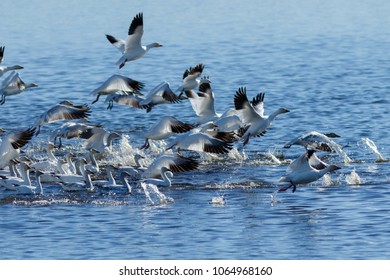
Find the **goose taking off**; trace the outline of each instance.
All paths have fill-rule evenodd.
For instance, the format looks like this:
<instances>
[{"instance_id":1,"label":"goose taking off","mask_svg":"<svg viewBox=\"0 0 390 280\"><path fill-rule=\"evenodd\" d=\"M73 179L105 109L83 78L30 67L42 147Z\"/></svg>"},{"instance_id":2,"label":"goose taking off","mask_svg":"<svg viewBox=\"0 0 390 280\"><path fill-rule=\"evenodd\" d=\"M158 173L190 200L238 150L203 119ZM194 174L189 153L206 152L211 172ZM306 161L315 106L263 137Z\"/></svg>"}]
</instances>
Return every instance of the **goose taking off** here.
<instances>
[{"instance_id":1,"label":"goose taking off","mask_svg":"<svg viewBox=\"0 0 390 280\"><path fill-rule=\"evenodd\" d=\"M143 179L150 178L161 178L161 168L164 167L168 168L171 172L175 173L179 173L184 172L195 170L198 168L199 164L196 160L179 155L175 154L170 155L164 154L154 160L149 166L142 174L141 176Z\"/></svg>"},{"instance_id":2,"label":"goose taking off","mask_svg":"<svg viewBox=\"0 0 390 280\"><path fill-rule=\"evenodd\" d=\"M116 64L121 68L129 61L133 61L142 57L152 48L158 47L162 47L161 43L155 42L144 46L140 43L144 32L143 23L143 13L138 13L133 19L130 25L128 32L128 36L126 40L119 39L111 35L106 35L106 37L109 41L112 44L119 50L123 53L122 57L118 60Z\"/></svg>"},{"instance_id":3,"label":"goose taking off","mask_svg":"<svg viewBox=\"0 0 390 280\"><path fill-rule=\"evenodd\" d=\"M200 79L198 78L201 77L201 76L205 66L204 64L199 64L195 66L195 67L184 70L182 84L176 91L181 93L186 90L190 90L194 89L200 85L200 83L206 82L210 82L207 77Z\"/></svg>"},{"instance_id":4,"label":"goose taking off","mask_svg":"<svg viewBox=\"0 0 390 280\"><path fill-rule=\"evenodd\" d=\"M164 166L160 168L160 174L162 179L152 178L144 179L139 182L142 183L150 184L154 185L158 187L162 186L163 187L170 187L171 185L171 178L173 178L173 174L170 170L170 169Z\"/></svg>"},{"instance_id":5,"label":"goose taking off","mask_svg":"<svg viewBox=\"0 0 390 280\"><path fill-rule=\"evenodd\" d=\"M90 93L90 95L97 95L96 99L92 102L92 104L96 103L99 99L101 94L102 95L108 95L112 93L119 92L123 94L138 93L139 93L139 91L143 89L144 85L144 83L140 82L124 76L120 75L112 75L111 77L107 79L104 83Z\"/></svg>"},{"instance_id":6,"label":"goose taking off","mask_svg":"<svg viewBox=\"0 0 390 280\"><path fill-rule=\"evenodd\" d=\"M30 88L36 87L39 85L35 83L25 83L20 77L18 72L12 71L7 79L4 80L2 86L0 90L1 97L0 101L0 105L3 105L5 102L5 97L8 96L20 94L22 92Z\"/></svg>"},{"instance_id":7,"label":"goose taking off","mask_svg":"<svg viewBox=\"0 0 390 280\"><path fill-rule=\"evenodd\" d=\"M184 91L191 104L192 107L195 113L199 117L195 124L203 124L207 122L216 120L222 115L217 113L216 113L214 104L215 102L214 94L212 90L209 82L202 82L199 86L199 91L195 92L194 90L188 90L188 89Z\"/></svg>"},{"instance_id":8,"label":"goose taking off","mask_svg":"<svg viewBox=\"0 0 390 280\"><path fill-rule=\"evenodd\" d=\"M0 145L0 170L9 165L10 161L14 160L14 159L18 158L20 152L20 148L24 146L30 141L33 136L35 132L35 128L33 127L25 130L11 133L2 138Z\"/></svg>"},{"instance_id":9,"label":"goose taking off","mask_svg":"<svg viewBox=\"0 0 390 280\"><path fill-rule=\"evenodd\" d=\"M280 108L268 116L264 116L264 106L263 104L264 94L260 93L258 98L256 98L250 103L247 97L246 91L246 87L240 87L236 92L234 99L235 108L242 122L248 125L244 131L242 138L244 146L248 143L250 137L263 135L270 126L277 115L289 112L289 110L284 108Z\"/></svg>"},{"instance_id":10,"label":"goose taking off","mask_svg":"<svg viewBox=\"0 0 390 280\"><path fill-rule=\"evenodd\" d=\"M289 148L293 145L300 145L306 148L310 147L317 150L330 152L334 151L334 147L339 147L340 149L340 146L332 140L329 138L335 138L340 137L340 136L334 133L330 133L324 134L314 131L310 131L312 132L305 133L295 138L284 145L284 148Z\"/></svg>"},{"instance_id":11,"label":"goose taking off","mask_svg":"<svg viewBox=\"0 0 390 280\"><path fill-rule=\"evenodd\" d=\"M151 110L152 106L148 105L141 105L141 102L145 101L144 100L144 99L137 95L132 94L122 95L124 94L112 93L107 96L105 101L104 102L104 103L108 103L107 110L112 110L113 106L114 101L115 102L121 105L131 107L138 109L144 109L148 112Z\"/></svg>"},{"instance_id":12,"label":"goose taking off","mask_svg":"<svg viewBox=\"0 0 390 280\"><path fill-rule=\"evenodd\" d=\"M307 184L315 181L319 179L327 173L340 169L340 167L333 165L329 165L320 160L315 154L315 150L308 150L289 165L285 176L280 178L278 182L288 182L291 184L286 187L280 188L279 191L285 191L291 187L293 187L293 193L296 189L296 185L301 184Z\"/></svg>"},{"instance_id":13,"label":"goose taking off","mask_svg":"<svg viewBox=\"0 0 390 280\"><path fill-rule=\"evenodd\" d=\"M59 121L68 120L87 118L90 113L90 108L86 105L74 105L69 101L62 101L44 113L36 120L35 125L38 129L37 130L36 135L38 135L40 131L40 127L45 124L47 124Z\"/></svg>"},{"instance_id":14,"label":"goose taking off","mask_svg":"<svg viewBox=\"0 0 390 280\"><path fill-rule=\"evenodd\" d=\"M167 139L171 136L178 133L184 133L189 131L195 127L190 124L182 122L172 116L164 116L157 122L146 132L143 134L146 139L145 144L140 149L147 149L150 145L149 140L163 140Z\"/></svg>"},{"instance_id":15,"label":"goose taking off","mask_svg":"<svg viewBox=\"0 0 390 280\"><path fill-rule=\"evenodd\" d=\"M140 105L145 105L150 106L150 111L153 106L161 104L173 103L177 103L181 102L181 98L178 96L171 90L170 85L168 82L164 81L158 85L154 88L146 95L144 100L140 102Z\"/></svg>"}]
</instances>

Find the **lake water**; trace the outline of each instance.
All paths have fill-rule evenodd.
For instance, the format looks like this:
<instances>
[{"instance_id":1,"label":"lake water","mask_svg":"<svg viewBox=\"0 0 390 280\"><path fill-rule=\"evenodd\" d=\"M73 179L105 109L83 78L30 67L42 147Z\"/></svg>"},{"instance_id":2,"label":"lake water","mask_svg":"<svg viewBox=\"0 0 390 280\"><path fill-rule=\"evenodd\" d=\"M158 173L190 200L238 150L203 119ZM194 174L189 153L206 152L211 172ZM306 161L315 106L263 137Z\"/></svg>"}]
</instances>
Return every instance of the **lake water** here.
<instances>
[{"instance_id":1,"label":"lake water","mask_svg":"<svg viewBox=\"0 0 390 280\"><path fill-rule=\"evenodd\" d=\"M89 103L92 111L90 122L102 124L108 130L123 133L125 137L113 143L118 161L130 161L143 143L142 133L163 115L172 115L188 123L197 119L188 102L157 107L149 113L115 104L112 111L107 111L103 99L92 105L94 98L88 94L113 74L125 75L145 83L145 93L166 79L174 89L178 87L184 70L199 63L206 64L204 74L210 76L218 113L234 106L233 97L239 87L246 86L250 99L260 91L265 91L265 111L269 113L282 106L291 111L277 118L265 136L251 139L243 150L217 159L200 158L200 170L174 175L172 187L159 190L171 199L170 203L151 203L142 191L131 195L122 192L64 193L56 185L45 185L45 194L41 196L20 195L0 189L0 259L390 259L390 165L388 161L378 162L378 156L367 144L368 139L373 141L384 158L390 159L389 115L390 95L390 2L386 1L189 1L21 1L1 0L2 22L0 29L0 46L6 46L4 65L23 64L20 74L25 81L39 83L39 88L9 98L0 108L0 126L8 130L23 129L32 125L37 117L59 101L68 100L78 104ZM312 130L323 132L335 132L342 137L335 139L351 159L348 164L337 154L326 155L326 161L339 165L342 169L307 186L298 187L296 192L274 193L281 186L277 182L286 170L288 162L302 155L304 148L296 146L283 150L283 145L298 135ZM105 33L125 38L130 21L139 11L144 13L144 43L159 41L164 47L152 50L142 59L129 63L120 71L115 64L121 54L105 39ZM39 136L34 138L25 148L30 153L43 155L50 133L62 123L54 123L43 127ZM150 163L157 153L147 151L145 161ZM225 198L225 204L212 203L213 198ZM76 149L79 142L63 141ZM272 160L273 155L283 160L279 163Z\"/></svg>"}]
</instances>

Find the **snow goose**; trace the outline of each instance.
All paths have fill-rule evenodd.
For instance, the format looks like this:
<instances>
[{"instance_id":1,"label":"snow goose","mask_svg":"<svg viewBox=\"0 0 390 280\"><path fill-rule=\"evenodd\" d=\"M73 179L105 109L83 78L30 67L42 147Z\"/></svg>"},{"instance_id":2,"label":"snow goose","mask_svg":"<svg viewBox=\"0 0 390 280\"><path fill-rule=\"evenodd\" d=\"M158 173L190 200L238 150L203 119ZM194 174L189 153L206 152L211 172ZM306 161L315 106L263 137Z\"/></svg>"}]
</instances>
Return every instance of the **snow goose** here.
<instances>
[{"instance_id":1,"label":"snow goose","mask_svg":"<svg viewBox=\"0 0 390 280\"><path fill-rule=\"evenodd\" d=\"M105 102L103 103L108 103L108 107L107 108L108 110L112 110L114 102L119 103L118 104L139 109L145 109L148 113L151 109L151 105L142 105L140 104L144 99L137 95L133 94L127 94L125 95L116 93L112 93L107 96Z\"/></svg>"},{"instance_id":2,"label":"snow goose","mask_svg":"<svg viewBox=\"0 0 390 280\"><path fill-rule=\"evenodd\" d=\"M19 65L16 65L12 66L0 66L0 77L2 77L6 72L14 70L18 70L23 69L23 67Z\"/></svg>"},{"instance_id":3,"label":"snow goose","mask_svg":"<svg viewBox=\"0 0 390 280\"><path fill-rule=\"evenodd\" d=\"M44 113L36 120L35 125L37 129L36 135L38 135L40 131L40 127L45 124L66 120L80 119L89 117L90 112L90 108L86 105L74 105L69 101L66 100L59 103Z\"/></svg>"},{"instance_id":4,"label":"snow goose","mask_svg":"<svg viewBox=\"0 0 390 280\"><path fill-rule=\"evenodd\" d=\"M128 36L126 41L117 38L111 35L106 35L106 37L109 41L112 44L119 50L123 53L122 57L118 60L116 64L121 68L126 64L126 62L135 60L140 58L144 56L151 48L162 47L161 43L155 42L144 46L140 43L144 32L143 23L143 13L138 13L133 19L130 25L128 32Z\"/></svg>"},{"instance_id":5,"label":"snow goose","mask_svg":"<svg viewBox=\"0 0 390 280\"><path fill-rule=\"evenodd\" d=\"M148 131L143 134L146 139L144 145L140 149L145 149L149 148L150 144L149 140L164 140L170 137L175 134L188 132L195 127L190 124L182 122L172 116L164 116L151 127Z\"/></svg>"},{"instance_id":6,"label":"snow goose","mask_svg":"<svg viewBox=\"0 0 390 280\"><path fill-rule=\"evenodd\" d=\"M18 193L25 194L31 194L35 195L37 194L42 195L43 193L43 189L41 181L41 177L44 173L38 170L35 170L35 180L36 184L37 185L33 186L30 184L15 185L15 189Z\"/></svg>"},{"instance_id":7,"label":"snow goose","mask_svg":"<svg viewBox=\"0 0 390 280\"><path fill-rule=\"evenodd\" d=\"M1 94L2 96L0 101L0 105L4 105L6 96L16 95L28 89L39 86L35 83L25 83L20 77L19 73L12 71L10 74L11 78L12 76L11 81L6 81L8 80L3 81L8 85L5 88L3 84L2 86Z\"/></svg>"},{"instance_id":8,"label":"snow goose","mask_svg":"<svg viewBox=\"0 0 390 280\"><path fill-rule=\"evenodd\" d=\"M99 99L101 95L108 95L112 93L119 92L123 94L135 93L139 93L140 90L144 87L144 83L140 82L124 76L114 74L116 75L113 75L109 78L101 85L90 93L89 95L96 95L96 99L92 102L92 104L96 103Z\"/></svg>"},{"instance_id":9,"label":"snow goose","mask_svg":"<svg viewBox=\"0 0 390 280\"><path fill-rule=\"evenodd\" d=\"M195 170L198 168L199 164L196 160L179 155L175 154L170 155L168 154L163 154L154 160L142 174L141 176L143 179L150 178L157 178L161 177L161 168L164 167L168 168L171 172L176 173L185 172Z\"/></svg>"},{"instance_id":10,"label":"snow goose","mask_svg":"<svg viewBox=\"0 0 390 280\"><path fill-rule=\"evenodd\" d=\"M21 174L20 173L20 177L13 175L14 176L1 175L0 186L4 187L8 190L15 190L15 185L27 185L31 186L31 182L29 172L30 174L30 166L23 162L19 163L20 168L19 170Z\"/></svg>"},{"instance_id":11,"label":"snow goose","mask_svg":"<svg viewBox=\"0 0 390 280\"><path fill-rule=\"evenodd\" d=\"M201 124L218 119L222 115L217 113L216 113L214 104L215 102L214 94L211 88L210 83L204 82L199 85L199 89L198 93L193 90L184 90L185 94L189 100L193 109L195 113L199 117L195 124Z\"/></svg>"},{"instance_id":12,"label":"snow goose","mask_svg":"<svg viewBox=\"0 0 390 280\"><path fill-rule=\"evenodd\" d=\"M315 154L315 150L308 150L289 165L285 176L280 178L278 182L287 182L291 184L286 187L280 188L279 191L285 191L291 187L293 187L293 193L296 189L296 185L303 184L307 184L315 181L319 179L327 173L340 169L340 167L333 165L329 165L320 160Z\"/></svg>"},{"instance_id":13,"label":"snow goose","mask_svg":"<svg viewBox=\"0 0 390 280\"><path fill-rule=\"evenodd\" d=\"M2 138L0 145L0 169L2 169L9 164L11 160L18 158L20 152L20 148L24 146L30 141L33 136L35 132L35 127L24 130L10 133Z\"/></svg>"},{"instance_id":14,"label":"snow goose","mask_svg":"<svg viewBox=\"0 0 390 280\"><path fill-rule=\"evenodd\" d=\"M150 106L150 110L148 112L152 109L153 106L163 104L174 103L178 103L182 101L181 97L177 96L172 90L169 83L165 81L163 81L158 85L151 90L140 103L140 105L146 105Z\"/></svg>"},{"instance_id":15,"label":"snow goose","mask_svg":"<svg viewBox=\"0 0 390 280\"><path fill-rule=\"evenodd\" d=\"M83 122L66 122L58 128L52 133L51 138L54 143L56 143L58 138L59 143L58 148L61 148L62 144L62 138L67 139L79 138L83 139L87 139L91 136L90 131L95 128L98 127L102 127L99 125L94 125Z\"/></svg>"},{"instance_id":16,"label":"snow goose","mask_svg":"<svg viewBox=\"0 0 390 280\"><path fill-rule=\"evenodd\" d=\"M84 149L89 150L93 149L99 153L103 156L107 151L108 153L111 149L113 140L120 137L120 134L116 132L110 132L105 129L102 127L95 127L89 130L88 130L81 134L81 138L87 139L85 143L84 144Z\"/></svg>"},{"instance_id":17,"label":"snow goose","mask_svg":"<svg viewBox=\"0 0 390 280\"><path fill-rule=\"evenodd\" d=\"M208 135L204 133L192 133L178 136L169 144L166 150L168 150L176 146L179 153L181 149L187 150L191 150L199 152L213 153L220 154L227 154L233 147L231 143L222 141Z\"/></svg>"},{"instance_id":18,"label":"snow goose","mask_svg":"<svg viewBox=\"0 0 390 280\"><path fill-rule=\"evenodd\" d=\"M170 169L164 166L162 166L160 170L160 174L162 179L154 178L150 178L141 180L139 183L143 183L150 184L154 185L158 187L160 186L165 187L170 187L171 185L171 178L173 178L173 174L171 170L170 172Z\"/></svg>"},{"instance_id":19,"label":"snow goose","mask_svg":"<svg viewBox=\"0 0 390 280\"><path fill-rule=\"evenodd\" d=\"M84 180L82 181L75 182L71 183L61 182L60 185L61 185L63 190L66 191L92 191L94 190L94 186L92 180L91 181L91 176L92 172L88 170L86 170L84 178Z\"/></svg>"},{"instance_id":20,"label":"snow goose","mask_svg":"<svg viewBox=\"0 0 390 280\"><path fill-rule=\"evenodd\" d=\"M196 88L203 82L210 82L206 77L202 79L199 79L201 76L205 66L204 64L199 64L195 66L195 67L184 70L182 84L176 91L181 93L186 90L191 90Z\"/></svg>"},{"instance_id":21,"label":"snow goose","mask_svg":"<svg viewBox=\"0 0 390 280\"><path fill-rule=\"evenodd\" d=\"M243 143L245 146L248 142L250 137L263 135L266 131L271 125L275 118L280 114L289 112L289 110L284 108L280 108L275 111L268 116L264 116L264 108L263 102L264 94L260 93L259 102L252 102L252 105L248 100L245 87L240 87L236 92L234 99L235 108L237 111L243 123L248 125L242 137Z\"/></svg>"},{"instance_id":22,"label":"snow goose","mask_svg":"<svg viewBox=\"0 0 390 280\"><path fill-rule=\"evenodd\" d=\"M0 49L0 62L1 64L4 58L4 56L5 46L1 46Z\"/></svg>"},{"instance_id":23,"label":"snow goose","mask_svg":"<svg viewBox=\"0 0 390 280\"><path fill-rule=\"evenodd\" d=\"M339 145L329 138L335 138L340 136L334 133L323 134L315 131L311 131L307 133L305 133L293 139L284 145L284 148L289 148L293 145L300 145L306 148L306 149L309 147L317 150L331 152L335 150L331 147L337 147L337 146L341 148Z\"/></svg>"}]
</instances>

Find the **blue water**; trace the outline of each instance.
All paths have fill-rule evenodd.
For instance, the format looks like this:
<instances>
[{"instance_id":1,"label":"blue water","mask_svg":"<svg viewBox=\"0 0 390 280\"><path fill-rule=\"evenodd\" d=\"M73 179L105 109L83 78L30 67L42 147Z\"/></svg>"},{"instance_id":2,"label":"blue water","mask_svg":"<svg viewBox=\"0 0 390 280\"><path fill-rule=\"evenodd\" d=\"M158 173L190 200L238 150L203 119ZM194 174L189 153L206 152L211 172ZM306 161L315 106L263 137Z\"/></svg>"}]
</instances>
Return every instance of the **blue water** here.
<instances>
[{"instance_id":1,"label":"blue water","mask_svg":"<svg viewBox=\"0 0 390 280\"><path fill-rule=\"evenodd\" d=\"M278 117L264 137L251 139L242 154L209 161L201 157L200 170L175 175L172 188L159 190L174 201L167 204L151 203L142 192L131 195L113 192L82 194L60 192L58 186L46 185L44 196L19 195L0 189L0 259L389 259L390 255L390 162L377 162L378 157L361 139L366 137L374 141L384 159L390 159L389 143L390 65L390 3L386 1L238 1L137 1L19 1L1 0L2 23L0 29L0 46L6 45L4 65L21 64L24 68L20 73L24 80L39 83L38 88L7 99L0 109L0 126L8 130L30 127L39 115L58 102L67 99L77 103L90 103L95 99L88 94L114 73L122 74L145 83L145 93L166 79L175 88L180 85L183 70L199 63L206 64L204 74L209 75L216 98L216 108L219 113L234 106L233 97L237 88L246 85L250 99L261 90L265 92L265 109L268 114L282 105L292 112ZM322 179L296 191L272 195L281 186L276 183L286 170L288 161L296 158L304 151L300 146L283 150L283 145L297 135L312 130L341 134L336 140L352 160L349 164L334 153L325 159L343 168L330 175L331 183ZM115 104L112 111L107 111L103 99L92 106L91 122L102 124L106 129L123 133L127 140L114 142L114 150L130 144L130 151L138 151L144 140L140 135L163 115L172 115L189 122L196 119L189 102L157 107L149 113ZM131 19L139 12L143 12L145 28L143 43L158 41L165 47L152 50L142 59L129 63L119 71L115 64L121 54L109 44L104 35L109 33L124 39ZM41 134L26 147L30 153L43 153L50 132L63 123L55 123L43 127ZM281 164L272 163L268 153L284 158ZM225 197L226 203L222 205L211 204L212 198ZM120 160L133 157L133 153L121 154ZM147 159L152 160L157 154L149 153Z\"/></svg>"}]
</instances>

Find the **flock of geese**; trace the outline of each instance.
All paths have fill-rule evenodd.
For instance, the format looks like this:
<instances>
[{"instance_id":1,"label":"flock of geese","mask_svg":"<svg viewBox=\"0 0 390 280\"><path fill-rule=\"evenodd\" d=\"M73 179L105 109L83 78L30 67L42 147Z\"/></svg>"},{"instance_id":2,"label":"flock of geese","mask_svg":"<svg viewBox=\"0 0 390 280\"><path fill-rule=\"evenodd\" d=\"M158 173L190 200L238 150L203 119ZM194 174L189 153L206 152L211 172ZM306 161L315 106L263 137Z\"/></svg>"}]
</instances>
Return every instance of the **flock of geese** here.
<instances>
[{"instance_id":1,"label":"flock of geese","mask_svg":"<svg viewBox=\"0 0 390 280\"><path fill-rule=\"evenodd\" d=\"M265 116L264 103L265 94L261 92L250 101L245 87L238 88L234 96L234 107L221 114L216 112L214 105L215 98L209 77L202 75L205 65L199 64L185 70L180 88L173 91L167 81L162 82L145 95L141 93L144 86L143 83L121 75L113 75L89 94L95 98L92 103L98 102L100 96L105 96L108 109L112 109L115 103L148 111L162 104L185 102L189 101L198 118L192 123L183 122L172 116L163 116L144 133L145 142L141 149L149 149L154 141L164 140L168 141L164 149L174 151L161 153L149 166L145 167L141 164L142 156L138 154L128 155L134 158L135 166L122 166L118 164L108 164L101 166L102 161L112 153L114 139L121 137L120 133L107 131L103 126L90 124L87 120L91 113L90 107L86 104L77 105L67 100L60 102L39 116L33 125L25 130L9 132L1 129L0 158L0 188L26 194L43 194L42 181L60 185L64 191L92 191L96 188L123 188L131 193L135 183L169 187L174 174L198 169L200 161L182 154L183 149L201 153L222 155L228 153L237 145L245 146L252 138L264 135L277 116L290 112L285 108L280 108ZM294 193L297 185L310 183L317 180L327 173L340 168L326 163L316 156L316 151L337 151L339 146L330 138L339 137L335 134L323 134L313 131L295 138L286 144L285 148L295 145L305 146L305 152L288 166L286 173L279 181L288 183L287 187L282 187L278 191L284 191L291 187ZM118 67L122 68L129 62L143 57L150 49L163 46L157 42L142 46L141 41L143 33L143 13L138 13L129 26L127 39L123 40L110 35L105 35L109 42L121 52L121 56L117 62ZM35 83L24 83L17 71L24 68L19 65L12 66L0 66L0 77L7 73L1 84L0 93L0 104L4 104L7 98L37 86ZM23 149L33 137L39 134L42 126L67 121L52 132L47 148L47 158L39 160L29 157ZM55 150L61 149L63 139L75 139L82 139L82 153L75 155L70 151L62 150L62 156L53 154ZM0 63L3 62L5 47L0 47ZM97 178L105 174L102 180Z\"/></svg>"}]
</instances>

